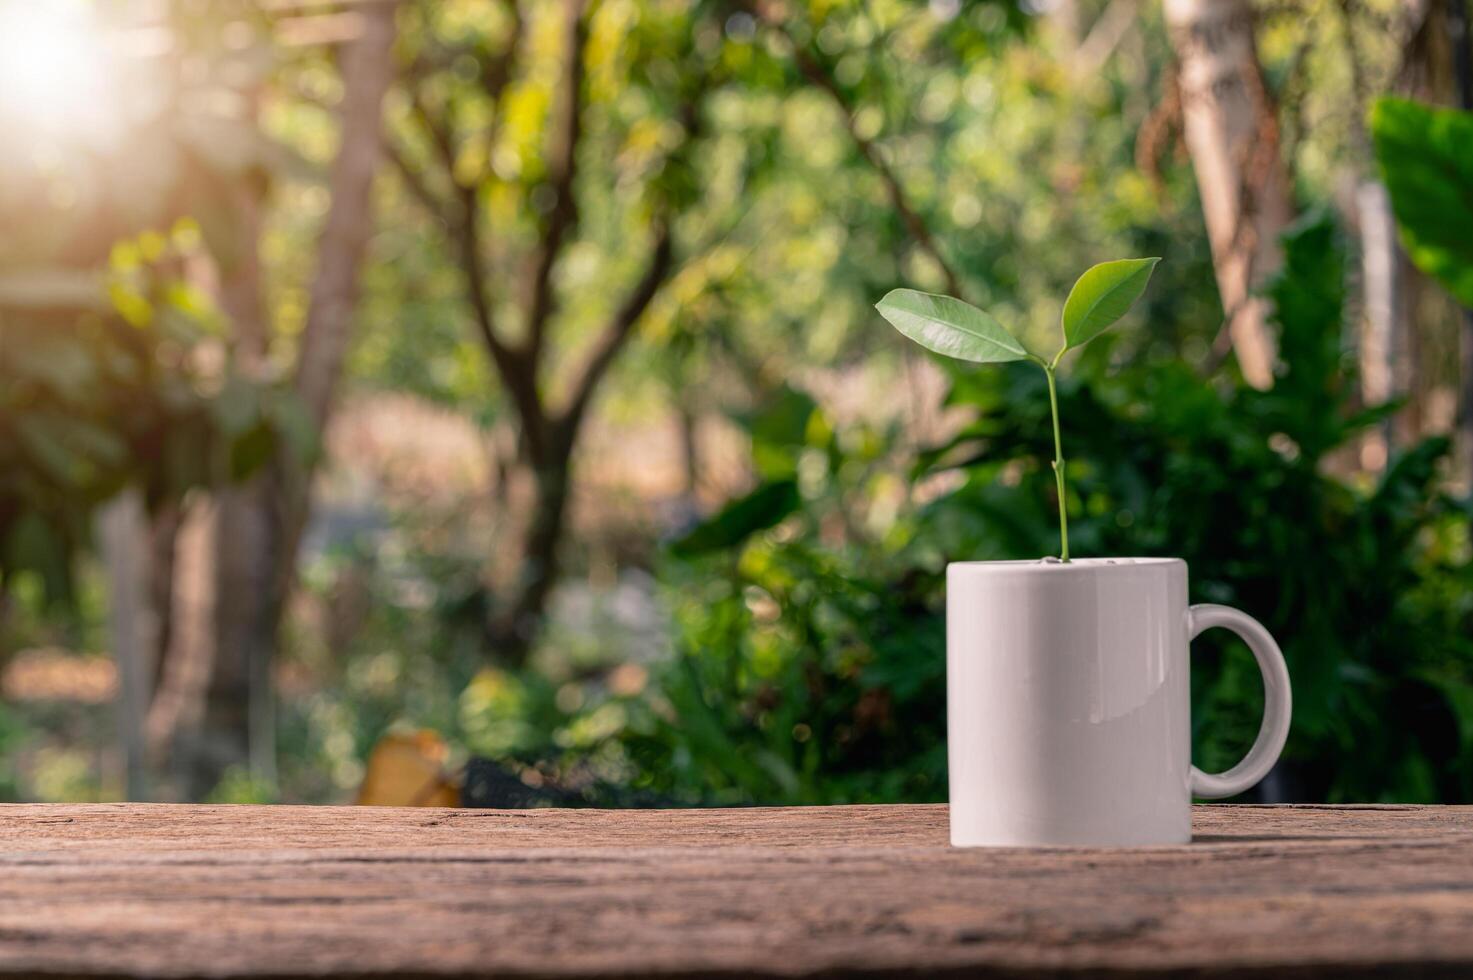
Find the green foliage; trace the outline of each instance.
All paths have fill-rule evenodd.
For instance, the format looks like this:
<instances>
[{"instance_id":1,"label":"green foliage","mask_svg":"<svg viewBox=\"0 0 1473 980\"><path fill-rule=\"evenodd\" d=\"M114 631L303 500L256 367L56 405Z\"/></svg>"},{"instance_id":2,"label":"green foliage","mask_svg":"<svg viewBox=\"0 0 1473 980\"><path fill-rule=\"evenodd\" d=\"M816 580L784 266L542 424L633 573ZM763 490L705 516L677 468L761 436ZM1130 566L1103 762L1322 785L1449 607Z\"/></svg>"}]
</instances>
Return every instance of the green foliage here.
<instances>
[{"instance_id":1,"label":"green foliage","mask_svg":"<svg viewBox=\"0 0 1473 980\"><path fill-rule=\"evenodd\" d=\"M636 774L632 785L659 798L685 803L823 803L944 798L944 635L939 572L916 569L907 554L908 527L874 527L865 506L886 491L896 432L856 428L836 435L828 425L808 424L802 442L780 442L802 465L802 508L773 530L755 529L732 550L676 558L664 568L677 637L673 659L658 668L651 691L651 710L619 736ZM756 453L778 448L763 438L764 419L749 423ZM702 534L713 524L727 529L724 512L686 537Z\"/></svg>"},{"instance_id":2,"label":"green foliage","mask_svg":"<svg viewBox=\"0 0 1473 980\"><path fill-rule=\"evenodd\" d=\"M1285 271L1274 286L1287 365L1274 390L1214 389L1177 362L1135 366L1104 378L1104 350L1059 387L1070 436L1092 447L1073 484L1076 536L1095 554L1178 555L1190 563L1193 600L1232 603L1259 617L1282 642L1296 692L1296 714L1278 790L1293 800L1473 800L1473 572L1467 508L1439 491L1438 468L1449 446L1432 439L1404 452L1373 486L1362 488L1333 475L1328 460L1382 415L1352 410L1340 349L1345 255L1330 224L1311 220L1287 237ZM804 509L772 530L755 532L735 555L701 557L672 571L680 653L657 685L669 709L653 730L628 735L644 784L683 799L769 803L942 798L944 776L942 571L946 561L1035 556L1048 536L1050 443L1040 373L1019 365L994 372L956 371L951 401L979 413L956 439L922 456L916 480L960 479L958 487L907 515L879 539L860 532L835 539L830 530L868 478L835 440L806 447L826 460L824 491L804 493ZM1207 769L1229 766L1245 751L1257 729L1262 696L1251 658L1232 641L1208 633L1194 645L1194 759Z\"/></svg>"},{"instance_id":3,"label":"green foliage","mask_svg":"<svg viewBox=\"0 0 1473 980\"><path fill-rule=\"evenodd\" d=\"M1473 204L1473 112L1436 108L1397 98L1382 98L1376 102L1371 115L1371 128L1377 157L1408 254L1419 269L1439 280L1465 308L1473 308Z\"/></svg>"},{"instance_id":4,"label":"green foliage","mask_svg":"<svg viewBox=\"0 0 1473 980\"><path fill-rule=\"evenodd\" d=\"M1051 361L1030 352L990 315L959 300L907 290L894 290L877 304L877 310L903 334L930 350L957 359L984 363L1032 360L1042 368L1046 376L1055 450L1053 464L1056 480L1062 562L1070 560L1066 483L1055 377L1056 368L1064 353L1088 343L1121 318L1142 294L1159 258L1113 261L1093 266L1076 281L1062 310L1063 345Z\"/></svg>"},{"instance_id":5,"label":"green foliage","mask_svg":"<svg viewBox=\"0 0 1473 980\"><path fill-rule=\"evenodd\" d=\"M1112 261L1093 266L1078 279L1067 297L1062 314L1062 324L1065 350L1081 347L1093 340L1121 318L1142 295L1159 258L1145 258Z\"/></svg>"},{"instance_id":6,"label":"green foliage","mask_svg":"<svg viewBox=\"0 0 1473 980\"><path fill-rule=\"evenodd\" d=\"M275 787L250 775L247 770L236 768L227 772L205 802L217 804L250 804L259 805L279 802Z\"/></svg>"},{"instance_id":7,"label":"green foliage","mask_svg":"<svg viewBox=\"0 0 1473 980\"><path fill-rule=\"evenodd\" d=\"M979 363L1000 363L1033 359L1051 372L1064 352L1086 345L1120 319L1142 295L1160 258L1109 261L1091 267L1074 283L1060 315L1064 344L1051 363L1032 353L1006 328L986 312L956 298L903 289L892 290L875 307L902 334L931 351L951 358Z\"/></svg>"},{"instance_id":8,"label":"green foliage","mask_svg":"<svg viewBox=\"0 0 1473 980\"><path fill-rule=\"evenodd\" d=\"M179 498L190 487L238 478L252 471L284 436L307 453L311 445L292 398L280 390L208 366L221 363L213 314L195 294L180 283L174 271L198 242L193 225L184 222L169 236L151 233L115 248L104 297L97 295L91 308L78 308L60 302L0 310L0 501L0 585L26 573L41 580L48 599L68 599L73 595L72 560L89 542L93 509L126 485L140 486L151 507Z\"/></svg>"},{"instance_id":9,"label":"green foliage","mask_svg":"<svg viewBox=\"0 0 1473 980\"><path fill-rule=\"evenodd\" d=\"M863 560L834 552L811 529L792 542L756 541L724 575L710 564L671 576L679 595L674 610L680 639L674 662L659 679L659 695L668 705L668 715L653 714L648 730L625 735L630 756L639 766L635 784L680 802L809 804L944 798L944 628L938 604L939 586L934 575L895 576L901 570L878 552ZM817 513L801 520L806 529Z\"/></svg>"},{"instance_id":10,"label":"green foliage","mask_svg":"<svg viewBox=\"0 0 1473 980\"><path fill-rule=\"evenodd\" d=\"M1473 797L1473 719L1462 713L1473 672L1473 625L1467 600L1446 602L1472 582L1466 511L1439 490L1438 465L1449 449L1445 439L1430 440L1404 452L1373 487L1363 490L1331 475L1333 455L1382 418L1385 411L1354 411L1341 349L1345 255L1328 223L1311 220L1286 238L1286 269L1272 289L1279 313L1285 367L1273 390L1215 391L1179 364L1127 370L1100 388L1096 361L1089 380L1060 390L1071 437L1091 445L1089 460L1076 471L1076 535L1096 554L1180 555L1189 561L1194 601L1229 602L1258 616L1283 644L1295 688L1295 720L1285 758L1294 799L1447 800ZM1036 435L1037 418L1010 408L1038 397L1037 379L1016 373L988 386L960 377L954 399L984 405L983 417L949 450L966 462L967 486L932 509L943 533L936 542L974 557L1008 556L1045 535L1037 500L1016 508L996 484L1008 473L1041 470L1048 445ZM1197 762L1212 769L1232 763L1245 750L1258 726L1258 681L1249 659L1229 655L1210 634L1197 643L1193 669Z\"/></svg>"},{"instance_id":11,"label":"green foliage","mask_svg":"<svg viewBox=\"0 0 1473 980\"><path fill-rule=\"evenodd\" d=\"M13 761L17 751L24 739L24 734L21 724L7 705L0 703L0 802L15 802L20 799L18 791L18 775Z\"/></svg>"},{"instance_id":12,"label":"green foliage","mask_svg":"<svg viewBox=\"0 0 1473 980\"><path fill-rule=\"evenodd\" d=\"M941 799L944 794L941 571L946 559L1038 556L1070 513L1081 550L1187 556L1196 597L1243 604L1286 641L1301 713L1288 754L1289 793L1305 799L1469 799L1469 508L1441 495L1444 442L1409 447L1380 478L1344 476L1356 439L1390 409L1360 409L1340 341L1347 298L1337 234L1325 223L1298 228L1274 291L1285 367L1272 392L1252 392L1195 374L1222 319L1192 169L1150 138L1172 55L1158 5L1142 6L1127 43L1085 79L1018 3L794 3L777 29L721 4L631 0L590 6L576 241L551 272L559 311L550 349L573 352L594 337L637 267L652 212L674 213L679 270L641 323L597 410L618 423L679 408L701 422L731 403L762 406L735 419L751 438L753 489L672 542L658 569L676 637L667 663L664 624L631 640L602 613L583 623L556 616L526 672L486 671L477 646L486 611L490 503L389 501L393 525L308 564L280 715L285 798L345 799L374 740L398 721L428 726L590 801L721 802ZM97 503L128 482L143 486L151 503L248 472L283 438L309 452L314 441L284 391L221 371L228 331L183 283L180 241L138 232L189 212L225 273L239 256L242 185L270 181L262 249L274 362L291 351L304 319L342 90L328 50L272 43L273 18L232 1L169 6L179 52L196 65L176 98L146 98L136 122L61 144L13 132L0 166L0 587L11 604L0 646L68 645L104 649L102 586L71 571ZM490 96L513 33L504 0L403 3L398 54L406 80L385 105L393 144L419 189L393 163L376 187L378 213L347 387L418 395L477 420L501 446L507 406L490 376L458 275L455 215L426 212L420 193L486 210L491 313L518 341L525 255L547 224L563 7L521 1L523 62L500 102ZM967 294L1013 331L988 361L1055 347L1060 297L1092 254L1172 255L1140 302L1143 329L1099 336L1065 380L1008 364L985 374L955 372L949 416L976 415L957 439L918 454L899 427L835 426L808 395L773 381L832 371L891 409L908 353L870 313L869 302L897 281L938 290L947 277L913 237L921 221ZM1269 85L1284 106L1284 147L1302 199L1326 201L1360 153L1359 111L1342 93L1376 89L1404 54L1363 11L1344 36L1363 56L1352 79L1338 30L1316 38L1312 19L1268 16L1258 32ZM1391 102L1374 119L1378 153L1413 255L1467 303L1467 127L1456 114ZM1209 634L1195 657L1197 762L1231 763L1257 727L1257 671L1239 648ZM578 536L566 559L576 589L583 565L643 566L651 547L643 526L613 547ZM1107 327L1092 270L1064 303L1066 345L1081 345ZM34 754L33 719L25 707L0 716L0 762ZM53 786L87 786L89 748L55 754ZM1089 443L1065 486L1060 435ZM1424 364L1452 362L1423 316ZM221 798L263 799L268 791L240 778ZM0 798L36 787L0 768ZM261 118L239 111L245 91L263 93ZM95 276L121 238L100 304ZM668 152L690 125L702 130L688 153ZM46 607L47 595L81 594L66 611ZM446 122L448 146L425 126L427 116ZM703 111L683 116L704 85Z\"/></svg>"},{"instance_id":13,"label":"green foliage","mask_svg":"<svg viewBox=\"0 0 1473 980\"><path fill-rule=\"evenodd\" d=\"M458 732L466 747L548 787L550 800L611 805L941 798L945 759L939 743L944 695L937 580L925 574L900 587L889 576L905 537L881 519L875 499L900 490L892 449L898 431L850 427L840 436L808 396L784 387L763 400L764 410L735 417L752 439L754 467L765 475L757 490L675 541L659 570L675 648L665 653L646 644L620 652L610 627L577 641L556 617L538 662L521 674L482 669L461 696ZM794 498L802 505L771 527L773 512L750 501L778 500L783 511ZM843 525L851 546L836 551L827 541ZM905 728L900 721L922 716L931 721Z\"/></svg>"},{"instance_id":14,"label":"green foliage","mask_svg":"<svg viewBox=\"0 0 1473 980\"><path fill-rule=\"evenodd\" d=\"M800 507L801 502L796 481L792 479L781 479L763 484L745 496L731 502L712 518L698 526L671 545L671 553L680 558L690 558L701 554L728 549L740 544L754 533L773 527Z\"/></svg>"},{"instance_id":15,"label":"green foliage","mask_svg":"<svg viewBox=\"0 0 1473 980\"><path fill-rule=\"evenodd\" d=\"M1000 363L1026 359L1030 355L1021 343L989 314L958 299L906 289L896 289L887 294L876 306L880 313L904 335L933 352L958 359L979 363Z\"/></svg>"}]
</instances>

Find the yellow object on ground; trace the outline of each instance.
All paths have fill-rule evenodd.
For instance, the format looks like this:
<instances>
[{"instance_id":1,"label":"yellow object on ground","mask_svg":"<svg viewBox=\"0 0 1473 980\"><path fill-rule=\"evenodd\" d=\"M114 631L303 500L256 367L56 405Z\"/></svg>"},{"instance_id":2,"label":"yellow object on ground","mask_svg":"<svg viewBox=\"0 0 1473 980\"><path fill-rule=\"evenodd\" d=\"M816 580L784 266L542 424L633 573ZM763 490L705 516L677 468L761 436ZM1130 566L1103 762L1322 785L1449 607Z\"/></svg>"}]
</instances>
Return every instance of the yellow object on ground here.
<instances>
[{"instance_id":1,"label":"yellow object on ground","mask_svg":"<svg viewBox=\"0 0 1473 980\"><path fill-rule=\"evenodd\" d=\"M437 733L427 730L386 734L377 744L370 755L364 779L356 801L358 805L381 806L458 806L460 802L459 788L452 776L444 771L449 749Z\"/></svg>"}]
</instances>

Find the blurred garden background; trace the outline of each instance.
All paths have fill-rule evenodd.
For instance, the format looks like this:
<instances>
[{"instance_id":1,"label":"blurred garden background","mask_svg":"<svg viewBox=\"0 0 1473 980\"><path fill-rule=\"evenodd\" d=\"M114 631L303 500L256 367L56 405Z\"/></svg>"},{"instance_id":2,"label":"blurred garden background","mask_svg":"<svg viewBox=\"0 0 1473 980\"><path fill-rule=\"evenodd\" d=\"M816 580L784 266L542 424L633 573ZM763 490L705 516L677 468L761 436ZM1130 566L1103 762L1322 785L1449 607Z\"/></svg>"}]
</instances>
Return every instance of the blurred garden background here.
<instances>
[{"instance_id":1,"label":"blurred garden background","mask_svg":"<svg viewBox=\"0 0 1473 980\"><path fill-rule=\"evenodd\" d=\"M1473 802L1473 75L1464 0L0 0L0 799L369 802L635 806L924 801L945 799L943 578L947 560L1040 557L1055 547L1051 433L1041 372L943 364L894 334L871 305L896 285L963 296L1030 337L1053 336L1066 288L1091 263L1126 256L1163 256L1147 296L1126 321L1067 365L1060 390L1075 554L1183 556L1195 600L1232 603L1262 619L1285 646L1297 711L1284 760L1255 794L1266 801ZM1224 767L1252 741L1262 704L1257 668L1235 640L1206 636L1192 659L1196 762Z\"/></svg>"}]
</instances>

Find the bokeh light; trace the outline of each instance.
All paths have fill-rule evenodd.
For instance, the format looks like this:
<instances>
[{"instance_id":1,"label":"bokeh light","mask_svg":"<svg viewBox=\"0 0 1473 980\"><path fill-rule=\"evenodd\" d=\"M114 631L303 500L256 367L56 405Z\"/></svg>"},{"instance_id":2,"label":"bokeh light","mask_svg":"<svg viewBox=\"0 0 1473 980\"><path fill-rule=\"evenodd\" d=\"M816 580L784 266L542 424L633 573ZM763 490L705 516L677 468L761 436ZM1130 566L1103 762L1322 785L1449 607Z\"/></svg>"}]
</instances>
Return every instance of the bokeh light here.
<instances>
[{"instance_id":1,"label":"bokeh light","mask_svg":"<svg viewBox=\"0 0 1473 980\"><path fill-rule=\"evenodd\" d=\"M113 100L109 96L110 57L91 6L79 0L0 0L0 119L24 133L85 136L109 125Z\"/></svg>"}]
</instances>

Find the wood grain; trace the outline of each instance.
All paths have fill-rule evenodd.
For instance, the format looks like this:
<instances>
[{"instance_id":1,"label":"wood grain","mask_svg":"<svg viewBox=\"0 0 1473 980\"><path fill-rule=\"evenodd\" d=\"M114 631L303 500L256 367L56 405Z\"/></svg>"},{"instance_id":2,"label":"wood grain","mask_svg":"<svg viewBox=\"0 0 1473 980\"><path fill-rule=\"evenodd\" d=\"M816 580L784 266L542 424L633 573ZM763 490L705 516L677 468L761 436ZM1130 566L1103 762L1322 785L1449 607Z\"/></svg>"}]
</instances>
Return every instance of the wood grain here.
<instances>
[{"instance_id":1,"label":"wood grain","mask_svg":"<svg viewBox=\"0 0 1473 980\"><path fill-rule=\"evenodd\" d=\"M1196 840L1188 846L1119 850L953 850L947 847L944 806L661 811L540 811L124 805L70 806L0 806L0 974L54 976L515 976L959 974L1003 976L1175 974L1473 976L1473 808L1207 806L1195 810Z\"/></svg>"}]
</instances>

